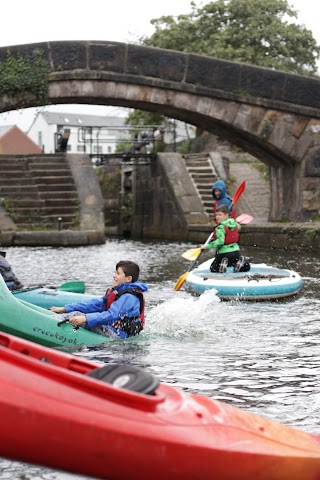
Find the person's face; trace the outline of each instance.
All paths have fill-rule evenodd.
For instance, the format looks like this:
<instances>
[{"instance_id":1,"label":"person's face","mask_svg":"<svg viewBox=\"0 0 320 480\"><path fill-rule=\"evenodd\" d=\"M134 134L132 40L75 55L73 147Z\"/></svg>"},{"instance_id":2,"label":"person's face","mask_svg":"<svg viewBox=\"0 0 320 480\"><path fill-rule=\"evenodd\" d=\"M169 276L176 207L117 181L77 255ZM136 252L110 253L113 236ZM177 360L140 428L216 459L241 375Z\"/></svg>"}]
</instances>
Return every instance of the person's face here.
<instances>
[{"instance_id":1,"label":"person's face","mask_svg":"<svg viewBox=\"0 0 320 480\"><path fill-rule=\"evenodd\" d=\"M216 188L215 190L214 188L214 193L216 198L220 198L221 194L221 190Z\"/></svg>"},{"instance_id":2,"label":"person's face","mask_svg":"<svg viewBox=\"0 0 320 480\"><path fill-rule=\"evenodd\" d=\"M126 276L121 266L115 272L113 278L113 287L116 287L121 285L125 283L129 283L132 282L132 277L130 276Z\"/></svg>"},{"instance_id":3,"label":"person's face","mask_svg":"<svg viewBox=\"0 0 320 480\"><path fill-rule=\"evenodd\" d=\"M229 218L229 214L228 213L224 213L220 211L216 212L216 219L217 223L221 223L223 221L227 220Z\"/></svg>"}]
</instances>

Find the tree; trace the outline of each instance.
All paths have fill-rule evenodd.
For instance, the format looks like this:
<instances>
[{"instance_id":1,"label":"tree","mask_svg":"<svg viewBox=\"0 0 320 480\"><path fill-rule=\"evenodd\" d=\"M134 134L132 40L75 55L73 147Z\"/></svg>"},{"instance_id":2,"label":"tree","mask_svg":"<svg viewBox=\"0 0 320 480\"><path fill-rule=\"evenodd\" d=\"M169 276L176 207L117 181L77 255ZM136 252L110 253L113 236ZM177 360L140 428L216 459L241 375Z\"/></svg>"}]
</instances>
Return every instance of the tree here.
<instances>
[{"instance_id":1,"label":"tree","mask_svg":"<svg viewBox=\"0 0 320 480\"><path fill-rule=\"evenodd\" d=\"M165 121L165 117L155 112L147 112L139 110L132 110L128 115L125 121L125 124L130 126L139 126L164 125Z\"/></svg>"},{"instance_id":2,"label":"tree","mask_svg":"<svg viewBox=\"0 0 320 480\"><path fill-rule=\"evenodd\" d=\"M130 112L125 120L125 124L133 127L132 133L137 135L137 139L139 136L142 141L141 134L147 133L140 130L142 129L135 129L134 127L152 126L156 126L163 127L159 129L168 128L169 123L170 125L169 119L155 112L148 112L141 110L132 110ZM163 148L163 140L151 138L152 145L154 151L161 151ZM132 141L130 145L132 147Z\"/></svg>"},{"instance_id":3,"label":"tree","mask_svg":"<svg viewBox=\"0 0 320 480\"><path fill-rule=\"evenodd\" d=\"M300 25L287 21L291 19L297 19L297 12L291 8L287 0L216 0L198 8L192 0L190 14L182 14L176 17L166 16L151 20L156 30L149 38L143 37L139 40L143 45L207 55L226 60L241 62L298 74L317 75L317 61L320 57L320 49L310 30L306 29L304 25Z\"/></svg>"}]
</instances>

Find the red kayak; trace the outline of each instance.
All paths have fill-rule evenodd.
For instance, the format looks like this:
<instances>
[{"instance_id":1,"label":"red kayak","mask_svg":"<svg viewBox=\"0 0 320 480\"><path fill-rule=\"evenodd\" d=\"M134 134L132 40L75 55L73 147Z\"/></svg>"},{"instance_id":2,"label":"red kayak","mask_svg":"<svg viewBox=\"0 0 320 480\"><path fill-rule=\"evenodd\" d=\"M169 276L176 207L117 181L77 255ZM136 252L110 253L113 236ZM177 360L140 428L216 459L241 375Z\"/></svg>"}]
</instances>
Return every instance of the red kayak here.
<instances>
[{"instance_id":1,"label":"red kayak","mask_svg":"<svg viewBox=\"0 0 320 480\"><path fill-rule=\"evenodd\" d=\"M319 437L266 419L212 399L185 393L171 386L159 383L153 375L137 367L112 364L101 366L61 352L1 333L0 338L1 385L0 402L1 421L0 456L110 480L213 480L241 480L320 480L320 444Z\"/></svg>"}]
</instances>

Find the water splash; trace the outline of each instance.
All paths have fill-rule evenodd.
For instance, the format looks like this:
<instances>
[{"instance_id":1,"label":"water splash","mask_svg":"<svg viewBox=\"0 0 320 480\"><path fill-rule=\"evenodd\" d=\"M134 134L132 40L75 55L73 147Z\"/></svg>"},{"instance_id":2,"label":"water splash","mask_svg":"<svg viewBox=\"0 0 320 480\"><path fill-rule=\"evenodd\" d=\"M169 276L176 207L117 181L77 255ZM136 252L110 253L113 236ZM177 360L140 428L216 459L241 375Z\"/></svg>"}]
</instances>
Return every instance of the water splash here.
<instances>
[{"instance_id":1,"label":"water splash","mask_svg":"<svg viewBox=\"0 0 320 480\"><path fill-rule=\"evenodd\" d=\"M144 332L146 334L154 334L184 339L191 336L199 338L207 334L208 326L206 320L208 316L208 309L214 304L220 303L220 299L216 295L215 290L208 290L199 297L190 297L186 298L176 297L166 301L152 308L148 313L146 325Z\"/></svg>"}]
</instances>

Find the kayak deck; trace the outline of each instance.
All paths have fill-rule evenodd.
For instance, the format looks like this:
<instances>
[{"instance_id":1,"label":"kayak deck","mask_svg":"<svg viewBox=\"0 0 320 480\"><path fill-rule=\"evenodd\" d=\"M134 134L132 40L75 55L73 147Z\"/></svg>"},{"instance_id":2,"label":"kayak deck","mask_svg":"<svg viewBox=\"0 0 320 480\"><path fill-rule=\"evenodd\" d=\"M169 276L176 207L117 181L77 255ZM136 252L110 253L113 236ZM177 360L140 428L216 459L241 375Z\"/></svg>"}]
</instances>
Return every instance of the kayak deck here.
<instances>
[{"instance_id":1,"label":"kayak deck","mask_svg":"<svg viewBox=\"0 0 320 480\"><path fill-rule=\"evenodd\" d=\"M71 324L67 323L59 324L59 317L54 312L16 298L8 289L1 275L0 278L0 331L15 335L47 346L54 347L58 346L77 347L81 345L90 345L101 344L109 341L110 339L80 327L79 329L75 329Z\"/></svg>"},{"instance_id":2,"label":"kayak deck","mask_svg":"<svg viewBox=\"0 0 320 480\"><path fill-rule=\"evenodd\" d=\"M79 293L71 291L59 290L59 288L39 287L32 287L21 290L10 291L14 297L44 308L49 308L53 306L60 307L65 306L66 304L83 302L88 301L99 296L82 293Z\"/></svg>"},{"instance_id":3,"label":"kayak deck","mask_svg":"<svg viewBox=\"0 0 320 480\"><path fill-rule=\"evenodd\" d=\"M320 478L320 444L319 437L250 413L209 398L183 392L172 386L160 383L154 394L148 395L117 387L111 383L106 383L85 374L98 367L94 363L0 333L0 416L1 422L0 455L5 457L111 480L126 478L133 480L207 480L214 478L221 480L313 480ZM19 432L14 431L11 425L19 425Z\"/></svg>"}]
</instances>

